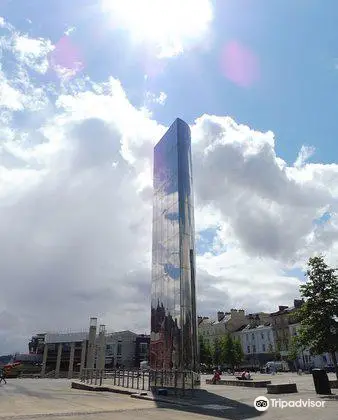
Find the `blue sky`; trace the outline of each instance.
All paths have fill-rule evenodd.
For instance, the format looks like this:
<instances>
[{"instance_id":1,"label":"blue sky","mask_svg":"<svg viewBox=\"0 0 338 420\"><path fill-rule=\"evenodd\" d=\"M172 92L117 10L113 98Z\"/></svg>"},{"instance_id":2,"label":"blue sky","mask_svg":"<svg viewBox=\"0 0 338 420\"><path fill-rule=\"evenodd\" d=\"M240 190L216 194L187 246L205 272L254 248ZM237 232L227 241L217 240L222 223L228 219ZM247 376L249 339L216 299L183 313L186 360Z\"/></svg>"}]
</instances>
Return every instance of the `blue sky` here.
<instances>
[{"instance_id":1,"label":"blue sky","mask_svg":"<svg viewBox=\"0 0 338 420\"><path fill-rule=\"evenodd\" d=\"M207 48L196 48L172 59L164 60L164 70L155 77L144 80L145 71L142 62L147 53L144 47L136 48L130 45L126 31L111 27L107 16L94 1L78 0L71 1L64 0L48 2L37 0L30 2L1 0L1 14L17 28L33 37L49 38L56 43L70 26L77 28L70 36L80 50L84 61L84 72L96 81L103 81L111 74L120 79L132 103L139 106L146 90L167 92L168 98L165 106L154 109L154 117L160 122L167 125L178 115L190 122L204 113L231 116L237 121L263 131L272 129L277 139L276 152L290 164L295 160L300 146L306 144L317 147L314 160L328 162L334 161L335 141L338 125L335 115L337 105L338 73L338 53L336 23L338 18L338 6L334 0L327 0L324 7L319 0L280 1L253 1L243 0L213 1L214 17L210 42ZM226 78L222 72L220 61L221 50L226 44L233 41L237 42L256 56L260 71L259 79L247 87L241 87Z\"/></svg>"},{"instance_id":2,"label":"blue sky","mask_svg":"<svg viewBox=\"0 0 338 420\"><path fill-rule=\"evenodd\" d=\"M309 0L286 1L274 0L160 0L0 0L0 247L2 278L6 279L0 293L0 352L24 349L29 335L37 331L86 328L89 315L97 316L112 329L130 329L142 332L148 329L152 231L152 149L177 116L188 122L192 131L197 259L198 311L203 316L231 308L244 308L248 311L274 311L280 305L290 305L299 292L307 259L318 252L326 254L330 264L338 264L338 168L336 154L338 83L337 2Z\"/></svg>"}]
</instances>

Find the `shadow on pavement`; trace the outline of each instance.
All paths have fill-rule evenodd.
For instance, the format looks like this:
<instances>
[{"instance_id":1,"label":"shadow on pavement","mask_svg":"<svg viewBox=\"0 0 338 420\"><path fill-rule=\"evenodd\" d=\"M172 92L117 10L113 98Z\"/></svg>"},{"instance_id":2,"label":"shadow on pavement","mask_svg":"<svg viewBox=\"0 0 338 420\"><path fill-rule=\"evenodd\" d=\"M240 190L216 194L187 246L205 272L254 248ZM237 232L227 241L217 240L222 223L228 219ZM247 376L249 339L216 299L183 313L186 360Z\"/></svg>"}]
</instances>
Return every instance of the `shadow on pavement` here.
<instances>
[{"instance_id":1,"label":"shadow on pavement","mask_svg":"<svg viewBox=\"0 0 338 420\"><path fill-rule=\"evenodd\" d=\"M156 401L157 407L181 411L183 412L200 414L210 416L234 420L247 419L258 417L263 413L258 411L252 406L215 394L211 393L206 390L195 390L193 396L189 395L175 398L171 396L161 398L162 401ZM167 398L170 401L176 400L178 404L169 404L163 401Z\"/></svg>"}]
</instances>

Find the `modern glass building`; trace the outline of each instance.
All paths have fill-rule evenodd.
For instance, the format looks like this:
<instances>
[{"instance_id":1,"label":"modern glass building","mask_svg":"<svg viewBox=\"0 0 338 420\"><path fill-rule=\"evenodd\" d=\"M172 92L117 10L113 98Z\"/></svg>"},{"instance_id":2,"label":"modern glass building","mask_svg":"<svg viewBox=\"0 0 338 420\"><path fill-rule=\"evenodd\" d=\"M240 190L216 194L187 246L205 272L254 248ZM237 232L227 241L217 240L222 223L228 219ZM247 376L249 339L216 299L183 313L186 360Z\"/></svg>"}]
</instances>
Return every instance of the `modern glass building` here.
<instances>
[{"instance_id":1,"label":"modern glass building","mask_svg":"<svg viewBox=\"0 0 338 420\"><path fill-rule=\"evenodd\" d=\"M199 368L198 359L196 303L195 274L195 242L193 189L190 128L185 122L177 118L154 149L154 190L153 223L152 270L151 301L151 330L150 353L150 368L159 370L187 370L197 372Z\"/></svg>"}]
</instances>

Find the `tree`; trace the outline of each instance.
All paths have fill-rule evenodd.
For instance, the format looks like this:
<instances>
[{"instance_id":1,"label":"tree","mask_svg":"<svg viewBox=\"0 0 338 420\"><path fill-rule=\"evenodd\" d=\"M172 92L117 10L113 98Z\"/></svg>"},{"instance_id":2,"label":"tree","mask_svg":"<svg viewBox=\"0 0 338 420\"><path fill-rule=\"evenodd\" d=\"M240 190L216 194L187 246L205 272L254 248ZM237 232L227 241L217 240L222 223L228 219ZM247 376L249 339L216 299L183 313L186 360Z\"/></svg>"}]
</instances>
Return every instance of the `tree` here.
<instances>
[{"instance_id":1,"label":"tree","mask_svg":"<svg viewBox=\"0 0 338 420\"><path fill-rule=\"evenodd\" d=\"M234 340L234 365L237 366L241 364L244 359L244 354L240 340Z\"/></svg>"},{"instance_id":2,"label":"tree","mask_svg":"<svg viewBox=\"0 0 338 420\"><path fill-rule=\"evenodd\" d=\"M315 354L330 353L334 364L337 380L338 378L338 370L336 354L338 350L338 278L336 274L337 269L329 267L324 260L324 256L320 255L309 259L308 268L306 275L308 280L305 284L300 286L300 292L305 301L299 311L301 328L300 327L299 341L303 346L309 349L311 353Z\"/></svg>"},{"instance_id":3,"label":"tree","mask_svg":"<svg viewBox=\"0 0 338 420\"><path fill-rule=\"evenodd\" d=\"M233 370L236 365L237 365L241 363L244 357L244 354L241 345L239 341L233 339L229 333L227 336L223 337L221 345L222 351L222 360L224 364L230 365Z\"/></svg>"},{"instance_id":4,"label":"tree","mask_svg":"<svg viewBox=\"0 0 338 420\"><path fill-rule=\"evenodd\" d=\"M203 336L201 335L199 336L200 352L200 363L203 364L204 364L209 367L212 363L212 351L209 342L204 340Z\"/></svg>"},{"instance_id":5,"label":"tree","mask_svg":"<svg viewBox=\"0 0 338 420\"><path fill-rule=\"evenodd\" d=\"M220 340L216 337L214 341L212 353L212 356L214 365L219 366L222 362L222 340Z\"/></svg>"},{"instance_id":6,"label":"tree","mask_svg":"<svg viewBox=\"0 0 338 420\"><path fill-rule=\"evenodd\" d=\"M305 349L300 340L298 336L293 336L290 341L288 352L288 359L293 362L296 369L298 368L297 364L296 362L300 353L302 353ZM303 358L303 366L305 366L304 356Z\"/></svg>"}]
</instances>

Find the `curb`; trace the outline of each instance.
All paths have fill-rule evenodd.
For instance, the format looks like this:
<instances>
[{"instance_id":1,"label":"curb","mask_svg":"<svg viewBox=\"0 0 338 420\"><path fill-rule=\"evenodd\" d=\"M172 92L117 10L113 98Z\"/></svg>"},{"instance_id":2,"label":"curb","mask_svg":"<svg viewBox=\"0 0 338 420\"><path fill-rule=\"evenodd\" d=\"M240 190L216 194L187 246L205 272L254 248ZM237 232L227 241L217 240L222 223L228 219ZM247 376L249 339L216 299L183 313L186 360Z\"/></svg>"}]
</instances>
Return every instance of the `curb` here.
<instances>
[{"instance_id":1,"label":"curb","mask_svg":"<svg viewBox=\"0 0 338 420\"><path fill-rule=\"evenodd\" d=\"M184 401L160 398L155 397L150 395L145 392L135 393L135 391L121 389L104 386L95 385L72 381L71 388L96 392L106 392L117 393L121 394L128 395L132 398L137 399L148 401L158 402L170 404L174 405L187 406L192 406L192 404Z\"/></svg>"},{"instance_id":2,"label":"curb","mask_svg":"<svg viewBox=\"0 0 338 420\"><path fill-rule=\"evenodd\" d=\"M156 402L160 402L174 405L185 406L192 406L193 404L177 400L168 400L161 398L153 397L148 395L132 394L131 393L131 398L139 399Z\"/></svg>"},{"instance_id":3,"label":"curb","mask_svg":"<svg viewBox=\"0 0 338 420\"><path fill-rule=\"evenodd\" d=\"M100 392L109 392L122 394L127 395L131 395L135 392L132 391L114 388L109 387L82 383L83 382L78 382L72 381L71 386L71 388L76 389L91 391Z\"/></svg>"}]
</instances>

